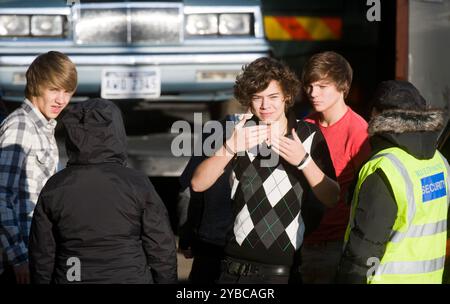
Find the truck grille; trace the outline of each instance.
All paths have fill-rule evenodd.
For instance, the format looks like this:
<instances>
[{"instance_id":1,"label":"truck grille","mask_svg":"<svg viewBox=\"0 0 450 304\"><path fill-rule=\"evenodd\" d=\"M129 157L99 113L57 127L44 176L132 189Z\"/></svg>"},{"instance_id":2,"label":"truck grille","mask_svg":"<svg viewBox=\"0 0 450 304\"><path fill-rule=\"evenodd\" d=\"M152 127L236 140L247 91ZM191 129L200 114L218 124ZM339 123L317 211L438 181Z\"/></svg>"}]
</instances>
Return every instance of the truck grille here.
<instances>
[{"instance_id":1,"label":"truck grille","mask_svg":"<svg viewBox=\"0 0 450 304\"><path fill-rule=\"evenodd\" d=\"M127 8L81 8L80 14L78 19L75 23L75 40L77 44L86 45L117 45L140 44L175 44L180 43L182 38L181 31L182 20L179 7L161 8L162 7L150 8L147 7L143 8L135 7Z\"/></svg>"}]
</instances>

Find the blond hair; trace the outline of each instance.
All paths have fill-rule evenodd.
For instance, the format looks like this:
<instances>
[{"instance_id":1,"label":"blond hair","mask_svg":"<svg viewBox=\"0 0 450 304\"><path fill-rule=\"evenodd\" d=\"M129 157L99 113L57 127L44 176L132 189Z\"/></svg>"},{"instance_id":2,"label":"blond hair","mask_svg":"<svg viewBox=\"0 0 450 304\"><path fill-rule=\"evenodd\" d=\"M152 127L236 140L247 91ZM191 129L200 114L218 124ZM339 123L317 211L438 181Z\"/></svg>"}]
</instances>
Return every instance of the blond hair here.
<instances>
[{"instance_id":1,"label":"blond hair","mask_svg":"<svg viewBox=\"0 0 450 304\"><path fill-rule=\"evenodd\" d=\"M69 92L75 92L77 85L77 72L75 64L71 61L67 55L56 51L51 51L37 56L29 67L26 73L26 77L27 83L25 89L25 97L29 99L33 96L41 96L43 88L51 88L63 89Z\"/></svg>"}]
</instances>

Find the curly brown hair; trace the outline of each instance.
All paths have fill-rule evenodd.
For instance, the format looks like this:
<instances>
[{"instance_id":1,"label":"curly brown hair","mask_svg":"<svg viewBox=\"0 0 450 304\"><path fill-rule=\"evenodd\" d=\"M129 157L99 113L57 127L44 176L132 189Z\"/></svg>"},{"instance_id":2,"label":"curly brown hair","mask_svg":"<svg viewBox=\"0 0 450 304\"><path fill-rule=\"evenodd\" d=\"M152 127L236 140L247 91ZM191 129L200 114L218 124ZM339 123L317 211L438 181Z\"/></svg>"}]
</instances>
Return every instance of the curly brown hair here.
<instances>
[{"instance_id":1,"label":"curly brown hair","mask_svg":"<svg viewBox=\"0 0 450 304\"><path fill-rule=\"evenodd\" d=\"M279 84L285 97L285 109L287 109L294 104L296 97L300 90L300 82L294 72L291 71L287 65L275 59L266 57L261 57L242 68L242 72L236 79L234 87L234 95L241 105L245 107L249 107L251 103L253 95L266 89L272 80L276 80Z\"/></svg>"}]
</instances>

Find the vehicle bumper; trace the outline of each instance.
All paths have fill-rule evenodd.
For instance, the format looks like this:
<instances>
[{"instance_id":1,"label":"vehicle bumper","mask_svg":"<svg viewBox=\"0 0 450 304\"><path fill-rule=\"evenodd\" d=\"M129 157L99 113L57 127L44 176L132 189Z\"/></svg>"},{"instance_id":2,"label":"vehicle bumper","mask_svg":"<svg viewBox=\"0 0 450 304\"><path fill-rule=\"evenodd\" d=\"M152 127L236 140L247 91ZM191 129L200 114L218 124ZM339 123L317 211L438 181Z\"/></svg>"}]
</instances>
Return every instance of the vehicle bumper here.
<instances>
[{"instance_id":1,"label":"vehicle bumper","mask_svg":"<svg viewBox=\"0 0 450 304\"><path fill-rule=\"evenodd\" d=\"M167 54L163 55L153 54L120 54L108 55L68 54L77 66L78 74L78 86L75 100L82 100L87 98L100 96L102 69L121 68L125 67L132 68L156 67L160 70L161 82L161 96L151 100L156 101L222 101L229 100L232 96L232 89L236 75L241 71L242 66L260 57L268 56L268 52L256 52L251 53L177 54ZM17 55L8 54L0 56L0 66L2 70L0 74L0 87L3 100L22 101L26 70L34 59L36 55ZM205 76L217 73L224 75L222 78L209 78Z\"/></svg>"}]
</instances>

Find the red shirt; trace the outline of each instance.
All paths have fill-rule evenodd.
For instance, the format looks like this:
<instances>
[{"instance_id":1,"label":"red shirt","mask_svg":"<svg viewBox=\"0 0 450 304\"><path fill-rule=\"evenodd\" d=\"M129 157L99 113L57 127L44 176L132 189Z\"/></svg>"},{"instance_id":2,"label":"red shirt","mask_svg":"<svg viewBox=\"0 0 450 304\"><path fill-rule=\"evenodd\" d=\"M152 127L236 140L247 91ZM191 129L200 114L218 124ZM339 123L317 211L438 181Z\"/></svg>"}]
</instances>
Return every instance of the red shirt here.
<instances>
[{"instance_id":1,"label":"red shirt","mask_svg":"<svg viewBox=\"0 0 450 304\"><path fill-rule=\"evenodd\" d=\"M350 207L347 203L347 191L353 180L357 175L362 163L366 161L370 155L371 150L368 138L368 124L364 119L348 107L347 111L341 119L332 125L327 127L321 126L319 121L320 113L314 113L308 116L305 120L319 126L324 136L328 146L340 188L340 199L335 207L327 209L319 227L310 235L305 239L305 243L315 243L324 241L339 240L343 239L348 222L350 211Z\"/></svg>"}]
</instances>

